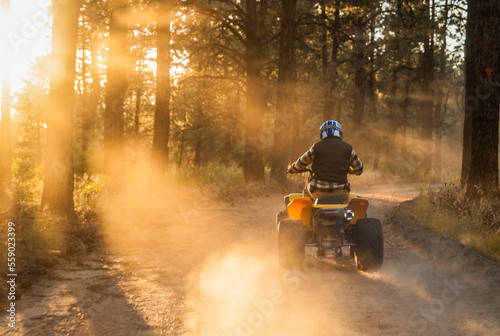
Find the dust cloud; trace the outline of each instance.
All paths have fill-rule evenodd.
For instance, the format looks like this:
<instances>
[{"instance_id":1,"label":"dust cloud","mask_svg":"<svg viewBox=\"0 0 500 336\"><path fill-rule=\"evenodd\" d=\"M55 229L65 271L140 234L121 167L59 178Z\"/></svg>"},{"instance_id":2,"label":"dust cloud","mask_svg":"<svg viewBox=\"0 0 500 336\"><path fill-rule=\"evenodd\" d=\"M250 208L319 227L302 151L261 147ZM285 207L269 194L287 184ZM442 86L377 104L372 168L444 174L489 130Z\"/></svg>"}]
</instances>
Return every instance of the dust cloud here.
<instances>
[{"instance_id":1,"label":"dust cloud","mask_svg":"<svg viewBox=\"0 0 500 336\"><path fill-rule=\"evenodd\" d=\"M212 196L209 190L204 191L169 181L165 191L152 193L142 180L147 174L147 166L139 163L133 167L134 174L128 179L127 188L106 197L103 213L104 222L103 229L106 248L112 257L122 259L125 267L147 280L148 286L168 292L174 290L178 292L177 297L185 301L187 309L183 322L188 334L213 335L329 335L342 334L331 314L332 306L327 309L320 302L321 291L317 286L323 286L315 258L308 259L300 269L284 270L278 267L275 239L274 207L269 207L269 198L256 198L251 206L237 198L233 206Z\"/></svg>"},{"instance_id":2,"label":"dust cloud","mask_svg":"<svg viewBox=\"0 0 500 336\"><path fill-rule=\"evenodd\" d=\"M189 283L190 293L189 299L200 315L190 321L192 328L204 335L332 335L343 334L330 311L328 315L320 300L321 291L313 279L317 276L318 266L316 259L308 258L302 267L292 270L283 270L278 267L275 259L256 254L252 246L242 246L223 252L217 253L207 260L201 268L191 274Z\"/></svg>"}]
</instances>

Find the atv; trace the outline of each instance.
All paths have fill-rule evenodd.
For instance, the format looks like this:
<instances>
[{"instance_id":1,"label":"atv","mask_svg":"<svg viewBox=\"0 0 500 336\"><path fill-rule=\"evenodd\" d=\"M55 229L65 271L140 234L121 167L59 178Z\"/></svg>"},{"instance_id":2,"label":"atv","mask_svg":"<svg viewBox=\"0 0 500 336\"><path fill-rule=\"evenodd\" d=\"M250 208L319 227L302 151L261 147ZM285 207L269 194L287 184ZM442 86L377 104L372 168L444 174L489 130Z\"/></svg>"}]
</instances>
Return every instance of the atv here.
<instances>
[{"instance_id":1,"label":"atv","mask_svg":"<svg viewBox=\"0 0 500 336\"><path fill-rule=\"evenodd\" d=\"M284 197L286 210L279 212L276 220L278 235L278 254L280 266L287 268L301 264L304 259L306 246L316 247L316 257L323 258L331 256L342 257L342 247L349 246L349 255L355 259L357 268L366 272L374 272L380 269L383 263L384 247L382 225L378 219L367 217L368 200L352 194L349 197L349 201L346 205L341 198L318 198L314 202L308 197L304 197L302 193L293 193ZM303 171L311 173L310 168Z\"/></svg>"}]
</instances>

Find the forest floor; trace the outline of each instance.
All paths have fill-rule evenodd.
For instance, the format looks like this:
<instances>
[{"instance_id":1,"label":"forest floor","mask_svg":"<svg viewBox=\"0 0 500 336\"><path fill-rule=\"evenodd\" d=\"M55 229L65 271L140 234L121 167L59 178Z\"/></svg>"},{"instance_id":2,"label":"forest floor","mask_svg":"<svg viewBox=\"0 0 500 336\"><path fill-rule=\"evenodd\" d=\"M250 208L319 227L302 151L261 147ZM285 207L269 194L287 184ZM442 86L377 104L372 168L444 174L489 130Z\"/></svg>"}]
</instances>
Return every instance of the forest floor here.
<instances>
[{"instance_id":1,"label":"forest floor","mask_svg":"<svg viewBox=\"0 0 500 336\"><path fill-rule=\"evenodd\" d=\"M500 264L474 253L456 242L438 236L420 227L413 221L414 197L419 194L413 186L394 188L381 187L359 188L353 191L368 198L370 202L369 216L382 219L385 238L385 260L381 273L369 274L358 271L350 257L320 260L313 257L314 249L307 250L311 256L303 270L281 271L277 264L275 214L284 207L282 195L274 192L254 190L244 197L240 195L226 196L223 201L209 201L200 195L178 194L174 204L171 198L119 197L108 204L103 229L104 237L100 248L79 260L59 264L41 278L18 300L16 330L9 328L2 307L0 335L278 335L500 335Z\"/></svg>"}]
</instances>

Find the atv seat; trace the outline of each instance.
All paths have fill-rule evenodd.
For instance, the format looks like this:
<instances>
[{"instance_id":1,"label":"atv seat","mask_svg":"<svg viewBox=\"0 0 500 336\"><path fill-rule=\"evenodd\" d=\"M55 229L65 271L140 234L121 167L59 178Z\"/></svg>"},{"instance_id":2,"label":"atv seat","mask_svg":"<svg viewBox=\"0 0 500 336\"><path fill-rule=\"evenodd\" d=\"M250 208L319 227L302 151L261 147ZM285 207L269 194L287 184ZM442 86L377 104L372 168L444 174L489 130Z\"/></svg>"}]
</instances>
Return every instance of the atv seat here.
<instances>
[{"instance_id":1,"label":"atv seat","mask_svg":"<svg viewBox=\"0 0 500 336\"><path fill-rule=\"evenodd\" d=\"M329 197L327 198L319 198L315 200L314 205L325 204L343 204L344 202L341 198L337 197Z\"/></svg>"}]
</instances>

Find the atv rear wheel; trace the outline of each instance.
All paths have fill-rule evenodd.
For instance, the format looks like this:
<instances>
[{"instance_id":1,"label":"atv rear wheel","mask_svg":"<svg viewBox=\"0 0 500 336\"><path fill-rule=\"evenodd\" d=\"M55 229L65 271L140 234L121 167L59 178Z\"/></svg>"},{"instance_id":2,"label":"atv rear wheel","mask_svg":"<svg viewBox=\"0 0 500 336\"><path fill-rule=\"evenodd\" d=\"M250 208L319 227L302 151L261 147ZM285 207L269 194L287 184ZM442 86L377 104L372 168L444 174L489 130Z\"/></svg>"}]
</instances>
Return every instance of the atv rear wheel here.
<instances>
[{"instance_id":1,"label":"atv rear wheel","mask_svg":"<svg viewBox=\"0 0 500 336\"><path fill-rule=\"evenodd\" d=\"M286 268L298 265L303 261L305 254L305 234L301 220L284 219L279 222L278 227L278 257L280 266Z\"/></svg>"},{"instance_id":2,"label":"atv rear wheel","mask_svg":"<svg viewBox=\"0 0 500 336\"><path fill-rule=\"evenodd\" d=\"M383 263L384 249L384 245L382 229L382 225L378 219L370 218L362 218L356 223L355 238L356 245L354 249L355 260L357 268L367 272L374 272L380 269Z\"/></svg>"}]
</instances>

